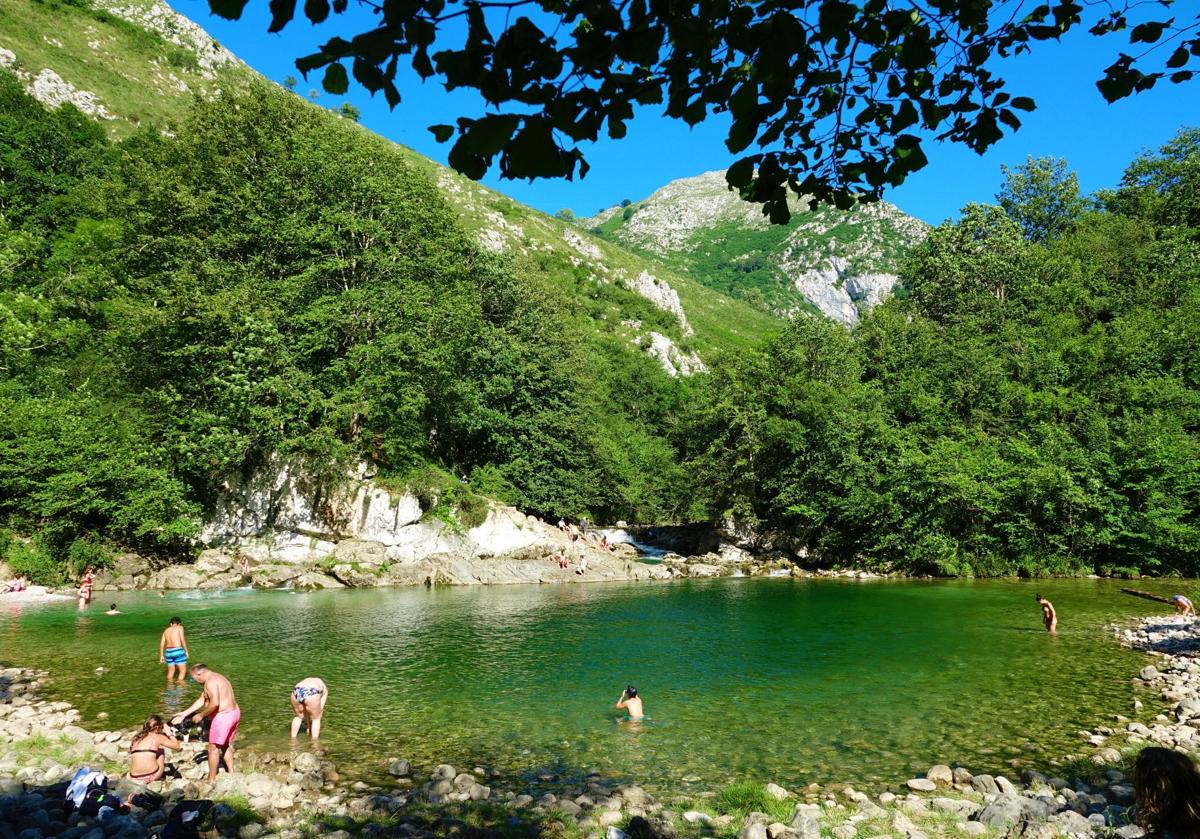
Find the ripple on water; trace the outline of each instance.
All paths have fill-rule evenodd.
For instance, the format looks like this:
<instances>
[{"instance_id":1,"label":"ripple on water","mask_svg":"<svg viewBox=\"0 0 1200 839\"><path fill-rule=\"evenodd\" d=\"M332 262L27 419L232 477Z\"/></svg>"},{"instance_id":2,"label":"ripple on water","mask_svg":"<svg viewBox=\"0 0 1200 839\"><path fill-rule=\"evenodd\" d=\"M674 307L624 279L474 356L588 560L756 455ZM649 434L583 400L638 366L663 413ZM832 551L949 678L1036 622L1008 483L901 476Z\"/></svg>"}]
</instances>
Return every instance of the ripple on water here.
<instances>
[{"instance_id":1,"label":"ripple on water","mask_svg":"<svg viewBox=\"0 0 1200 839\"><path fill-rule=\"evenodd\" d=\"M561 775L596 771L676 788L686 776L707 787L745 776L794 785L839 779L862 784L893 783L938 761L959 761L978 770L1004 770L1012 759L1040 762L1081 748L1075 733L1129 707L1138 655L1118 647L1103 630L1107 621L1153 611L1153 604L1120 596L1117 585L1101 581L1038 582L1060 611L1063 630L1053 638L1040 629L1032 585L1015 582L855 582L778 579L725 579L671 583L301 593L247 592L116 595L125 614L115 618L53 605L0 616L4 658L52 670L52 689L90 716L108 710L111 724L131 727L152 710L176 710L194 697L196 688L165 691L157 653L159 632L173 613L185 619L193 656L232 676L243 710L242 741L276 750L285 746L291 685L305 676L320 675L331 687L325 738L336 759L374 767L397 755L421 765L485 762L510 771L550 765ZM638 683L652 719L641 726L617 725L613 705L628 682Z\"/></svg>"}]
</instances>

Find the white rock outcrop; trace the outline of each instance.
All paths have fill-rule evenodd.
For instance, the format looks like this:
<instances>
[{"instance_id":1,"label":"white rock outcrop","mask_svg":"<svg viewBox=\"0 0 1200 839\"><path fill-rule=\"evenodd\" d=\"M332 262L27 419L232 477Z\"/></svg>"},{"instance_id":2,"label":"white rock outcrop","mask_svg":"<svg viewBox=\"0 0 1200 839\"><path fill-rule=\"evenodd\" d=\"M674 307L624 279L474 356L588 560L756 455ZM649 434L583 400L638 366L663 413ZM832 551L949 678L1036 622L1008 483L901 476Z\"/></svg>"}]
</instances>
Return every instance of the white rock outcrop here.
<instances>
[{"instance_id":1,"label":"white rock outcrop","mask_svg":"<svg viewBox=\"0 0 1200 839\"><path fill-rule=\"evenodd\" d=\"M695 351L684 353L669 337L655 331L650 331L650 342L646 348L647 353L656 359L670 377L687 376L708 371L707 367Z\"/></svg>"},{"instance_id":2,"label":"white rock outcrop","mask_svg":"<svg viewBox=\"0 0 1200 839\"><path fill-rule=\"evenodd\" d=\"M541 545L554 546L562 539L558 531L507 506L492 504L483 522L471 529L453 527L436 518L424 518L420 501L410 492L394 492L378 484L364 467L335 486L321 485L306 478L293 464L275 460L246 480L228 481L209 520L198 538L204 547L234 549L259 561L292 564L311 563L339 552L339 543L371 543L389 562L414 563L439 554L471 558L503 555Z\"/></svg>"},{"instance_id":3,"label":"white rock outcrop","mask_svg":"<svg viewBox=\"0 0 1200 839\"><path fill-rule=\"evenodd\" d=\"M234 55L218 43L199 25L173 9L163 0L93 0L93 5L158 35L167 41L183 48L194 54L199 68L200 75L207 80L215 79L218 71L227 65L241 63Z\"/></svg>"},{"instance_id":4,"label":"white rock outcrop","mask_svg":"<svg viewBox=\"0 0 1200 839\"><path fill-rule=\"evenodd\" d=\"M853 273L847 261L839 257L830 257L823 266L807 270L797 274L793 281L797 290L829 317L848 325L855 323L862 312L880 303L887 297L898 282L897 275L885 273Z\"/></svg>"},{"instance_id":5,"label":"white rock outcrop","mask_svg":"<svg viewBox=\"0 0 1200 839\"><path fill-rule=\"evenodd\" d=\"M645 298L657 307L675 316L685 336L690 336L695 333L688 321L680 301L677 291L664 280L658 278L646 271L642 271L636 278L623 280L627 288Z\"/></svg>"}]
</instances>

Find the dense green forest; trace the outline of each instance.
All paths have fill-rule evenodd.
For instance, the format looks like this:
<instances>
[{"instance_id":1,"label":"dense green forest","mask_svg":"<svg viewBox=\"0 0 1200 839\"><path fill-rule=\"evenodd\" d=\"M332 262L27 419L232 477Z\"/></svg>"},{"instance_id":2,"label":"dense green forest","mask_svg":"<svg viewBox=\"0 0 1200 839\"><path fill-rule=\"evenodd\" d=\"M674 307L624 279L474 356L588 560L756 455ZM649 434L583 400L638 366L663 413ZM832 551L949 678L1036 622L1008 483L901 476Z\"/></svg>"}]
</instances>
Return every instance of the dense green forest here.
<instances>
[{"instance_id":1,"label":"dense green forest","mask_svg":"<svg viewBox=\"0 0 1200 839\"><path fill-rule=\"evenodd\" d=\"M265 83L209 103L198 98L187 120L168 134L148 128L117 144L70 106L47 112L9 75L0 75L0 515L11 532L38 536L33 545L10 539L17 563L55 569L65 559L78 566L112 543L146 552L182 553L221 482L276 455L301 459L314 479L335 479L362 456L373 459L385 480L477 510L483 493L541 513L627 515L648 520L679 517L685 482L663 430L676 412L677 389L654 390L666 380L655 362L574 323L568 301L473 245L428 176L414 171L391 144ZM471 498L452 476L470 475Z\"/></svg>"},{"instance_id":2,"label":"dense green forest","mask_svg":"<svg viewBox=\"0 0 1200 839\"><path fill-rule=\"evenodd\" d=\"M818 560L941 574L1070 573L1084 571L1200 574L1200 131L1189 129L1159 153L1143 155L1129 167L1119 188L1085 202L1070 174L1052 161L1035 161L1009 174L997 206L973 205L911 252L902 273L905 292L847 331L820 319L800 318L757 351L716 365L681 445L685 465L698 486L717 488L707 499L709 514L732 510L739 521L808 550Z\"/></svg>"},{"instance_id":3,"label":"dense green forest","mask_svg":"<svg viewBox=\"0 0 1200 839\"><path fill-rule=\"evenodd\" d=\"M315 480L334 480L359 458L373 459L384 481L453 503L468 520L488 495L538 514L652 521L734 520L779 546L807 549L808 560L943 574L1055 573L1087 570L1200 573L1200 252L1200 131L1184 131L1169 147L1134 161L1119 189L1085 200L1067 171L1039 161L1010 174L996 206L971 206L911 253L903 270L904 292L849 330L821 318L799 317L752 349L730 350L705 377L669 380L652 360L583 325L564 293L475 246L430 177L414 169L389 143L267 84L193 104L187 120L167 133L147 127L116 143L70 106L47 112L9 75L0 74L0 516L9 564L47 576L97 559L112 547L182 556L222 481L279 455L303 460Z\"/></svg>"}]
</instances>

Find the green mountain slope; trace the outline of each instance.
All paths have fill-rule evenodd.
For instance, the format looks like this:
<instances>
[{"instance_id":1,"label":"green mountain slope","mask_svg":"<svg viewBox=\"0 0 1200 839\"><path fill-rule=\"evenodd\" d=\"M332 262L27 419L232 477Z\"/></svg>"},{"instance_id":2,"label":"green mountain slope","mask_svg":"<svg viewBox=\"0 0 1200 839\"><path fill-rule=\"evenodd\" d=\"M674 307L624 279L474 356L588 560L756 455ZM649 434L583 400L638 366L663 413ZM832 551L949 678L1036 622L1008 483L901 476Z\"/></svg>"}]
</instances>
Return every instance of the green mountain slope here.
<instances>
[{"instance_id":1,"label":"green mountain slope","mask_svg":"<svg viewBox=\"0 0 1200 839\"><path fill-rule=\"evenodd\" d=\"M466 230L487 250L511 256L516 271L534 276L565 296L588 331L628 351L650 355L669 376L705 370L704 358L714 351L755 341L778 326L773 317L676 272L663 262L598 237L532 209L462 177L401 145L401 154L417 170L432 176ZM243 90L258 75L212 39L198 25L157 0L0 0L0 65L15 72L32 95L53 108L68 100L101 122L113 138L128 136L140 125L156 125L168 130L184 116L194 96L211 97L222 90Z\"/></svg>"},{"instance_id":2,"label":"green mountain slope","mask_svg":"<svg viewBox=\"0 0 1200 839\"><path fill-rule=\"evenodd\" d=\"M825 206L813 211L799 201L793 202L791 223L772 226L755 205L748 204L726 186L723 172L711 172L669 183L644 200L611 208L581 223L595 234L665 262L679 273L714 289L784 316L799 311L819 311L846 324L856 322L861 311L886 297L895 284L898 262L909 247L926 237L927 225L885 202L860 206L848 212Z\"/></svg>"}]
</instances>

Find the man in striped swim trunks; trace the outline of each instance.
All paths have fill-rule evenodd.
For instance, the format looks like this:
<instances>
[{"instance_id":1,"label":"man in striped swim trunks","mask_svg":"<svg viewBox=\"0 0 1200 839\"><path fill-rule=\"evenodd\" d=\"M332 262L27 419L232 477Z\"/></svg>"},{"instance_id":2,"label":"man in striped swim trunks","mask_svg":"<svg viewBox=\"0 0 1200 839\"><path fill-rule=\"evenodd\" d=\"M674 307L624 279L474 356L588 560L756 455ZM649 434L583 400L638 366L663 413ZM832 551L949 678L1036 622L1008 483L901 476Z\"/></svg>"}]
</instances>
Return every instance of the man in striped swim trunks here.
<instances>
[{"instance_id":1,"label":"man in striped swim trunks","mask_svg":"<svg viewBox=\"0 0 1200 839\"><path fill-rule=\"evenodd\" d=\"M170 683L177 667L178 669L178 683L183 684L187 671L188 651L186 637L180 617L172 617L169 622L160 639L160 663L167 664L167 682Z\"/></svg>"}]
</instances>

